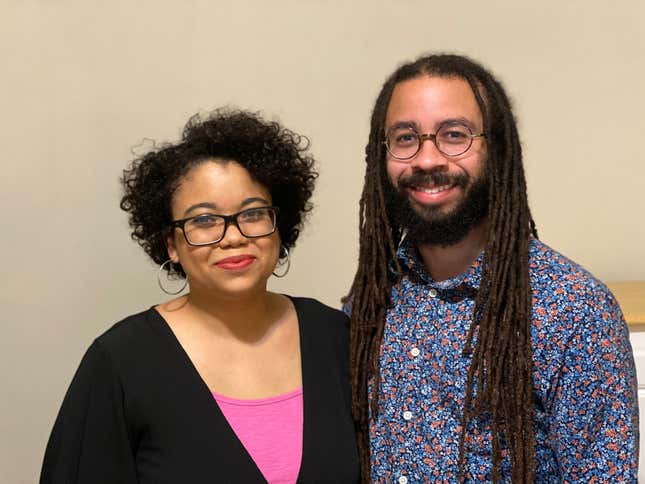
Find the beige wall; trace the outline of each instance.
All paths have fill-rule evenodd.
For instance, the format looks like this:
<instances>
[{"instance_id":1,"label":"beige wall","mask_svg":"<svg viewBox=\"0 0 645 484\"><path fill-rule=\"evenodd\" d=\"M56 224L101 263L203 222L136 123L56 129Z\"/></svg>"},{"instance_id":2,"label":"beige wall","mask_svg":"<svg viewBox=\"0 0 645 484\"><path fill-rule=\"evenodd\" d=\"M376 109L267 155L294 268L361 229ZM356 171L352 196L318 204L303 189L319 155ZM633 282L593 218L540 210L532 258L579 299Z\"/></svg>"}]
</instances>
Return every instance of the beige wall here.
<instances>
[{"instance_id":1,"label":"beige wall","mask_svg":"<svg viewBox=\"0 0 645 484\"><path fill-rule=\"evenodd\" d=\"M644 153L645 4L640 0L613 2L565 1L519 2L515 0L478 2L285 0L271 1L4 1L0 1L0 101L2 241L2 337L0 341L0 484L35 482L45 443L60 401L81 356L91 339L119 318L164 299L155 282L155 269L129 237L124 214L118 208L118 176L130 157L130 148L145 138L174 141L189 114L229 103L263 112L310 136L321 174L315 200L317 207L294 255L291 273L273 289L317 297L334 306L351 282L357 250L357 203L363 178L363 152L372 102L384 78L397 64L431 50L446 50L469 54L487 64L504 81L515 103L524 145L531 204L543 239L606 280L645 279Z\"/></svg>"}]
</instances>

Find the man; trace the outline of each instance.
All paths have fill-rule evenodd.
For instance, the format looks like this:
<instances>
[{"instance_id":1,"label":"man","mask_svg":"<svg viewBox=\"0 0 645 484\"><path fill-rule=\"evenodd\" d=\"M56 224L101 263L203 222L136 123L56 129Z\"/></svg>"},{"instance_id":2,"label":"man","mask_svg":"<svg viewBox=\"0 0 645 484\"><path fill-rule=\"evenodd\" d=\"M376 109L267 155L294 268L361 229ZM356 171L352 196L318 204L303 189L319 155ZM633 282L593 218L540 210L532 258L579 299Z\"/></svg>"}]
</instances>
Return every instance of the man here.
<instances>
[{"instance_id":1,"label":"man","mask_svg":"<svg viewBox=\"0 0 645 484\"><path fill-rule=\"evenodd\" d=\"M520 143L510 103L500 83L480 65L462 56L433 55L402 66L385 82L374 107L366 156L365 185L360 205L360 264L351 289L351 359L353 374L353 412L358 432L364 481L401 483L424 482L636 482L638 445L638 417L635 369L627 329L616 301L604 285L579 266L539 241L527 200Z\"/></svg>"}]
</instances>

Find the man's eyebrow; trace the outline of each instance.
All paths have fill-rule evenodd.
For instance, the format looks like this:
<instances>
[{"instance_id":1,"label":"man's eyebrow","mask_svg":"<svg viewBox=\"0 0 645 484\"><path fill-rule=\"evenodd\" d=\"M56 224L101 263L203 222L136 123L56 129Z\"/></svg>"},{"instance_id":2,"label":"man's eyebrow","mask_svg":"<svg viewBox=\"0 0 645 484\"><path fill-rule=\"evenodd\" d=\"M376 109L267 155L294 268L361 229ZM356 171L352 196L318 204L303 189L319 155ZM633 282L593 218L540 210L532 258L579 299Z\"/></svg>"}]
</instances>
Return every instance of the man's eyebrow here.
<instances>
[{"instance_id":1,"label":"man's eyebrow","mask_svg":"<svg viewBox=\"0 0 645 484\"><path fill-rule=\"evenodd\" d=\"M387 130L405 128L411 128L418 131L418 127L415 121L411 121L401 120L403 121L398 121L390 126Z\"/></svg>"},{"instance_id":2,"label":"man's eyebrow","mask_svg":"<svg viewBox=\"0 0 645 484\"><path fill-rule=\"evenodd\" d=\"M456 117L454 118L447 118L440 121L436 124L435 129L437 129L441 126L446 125L451 126L449 125L461 124L466 126L474 130L475 124L470 119L463 117Z\"/></svg>"},{"instance_id":3,"label":"man's eyebrow","mask_svg":"<svg viewBox=\"0 0 645 484\"><path fill-rule=\"evenodd\" d=\"M449 125L461 124L466 126L474 130L475 128L475 124L471 119L464 117L461 116L457 117L453 117L441 119L436 122L434 126L434 133L442 126ZM394 123L387 129L388 131L392 129L413 129L420 133L418 125L415 121L409 120L402 120Z\"/></svg>"}]
</instances>

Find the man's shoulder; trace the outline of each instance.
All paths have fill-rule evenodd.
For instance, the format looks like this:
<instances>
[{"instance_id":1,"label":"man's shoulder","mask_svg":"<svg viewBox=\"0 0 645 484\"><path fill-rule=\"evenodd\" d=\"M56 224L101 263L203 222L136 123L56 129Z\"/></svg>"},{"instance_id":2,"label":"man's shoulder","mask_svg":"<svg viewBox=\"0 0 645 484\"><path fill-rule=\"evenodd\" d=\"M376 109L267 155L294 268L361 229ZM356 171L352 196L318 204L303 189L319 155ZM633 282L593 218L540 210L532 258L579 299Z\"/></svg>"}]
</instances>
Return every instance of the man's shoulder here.
<instances>
[{"instance_id":1,"label":"man's shoulder","mask_svg":"<svg viewBox=\"0 0 645 484\"><path fill-rule=\"evenodd\" d=\"M607 286L590 272L579 264L537 239L533 239L530 243L529 250L529 268L534 305L546 305L559 310L569 310L573 306L586 306L590 309L608 309L616 306L616 301Z\"/></svg>"},{"instance_id":2,"label":"man's shoulder","mask_svg":"<svg viewBox=\"0 0 645 484\"><path fill-rule=\"evenodd\" d=\"M529 246L529 270L532 283L540 285L545 284L552 286L560 286L571 290L594 289L599 288L606 289L606 286L590 272L579 264L549 246L543 242L536 239L532 239Z\"/></svg>"}]
</instances>

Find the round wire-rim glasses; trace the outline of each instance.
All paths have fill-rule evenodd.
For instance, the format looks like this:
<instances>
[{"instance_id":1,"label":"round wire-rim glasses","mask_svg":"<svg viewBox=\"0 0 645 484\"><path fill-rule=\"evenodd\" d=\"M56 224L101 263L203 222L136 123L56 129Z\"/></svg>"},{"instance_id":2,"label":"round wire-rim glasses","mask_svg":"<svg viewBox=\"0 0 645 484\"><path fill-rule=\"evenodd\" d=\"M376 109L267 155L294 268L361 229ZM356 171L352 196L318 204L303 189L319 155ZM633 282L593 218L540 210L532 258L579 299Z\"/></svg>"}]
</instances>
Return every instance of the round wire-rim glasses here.
<instances>
[{"instance_id":1,"label":"round wire-rim glasses","mask_svg":"<svg viewBox=\"0 0 645 484\"><path fill-rule=\"evenodd\" d=\"M438 151L447 156L453 157L461 155L470 149L475 138L485 138L485 133L474 134L468 126L460 122L447 122L440 125L436 133L430 133L422 134L418 133L415 127L409 124L395 125L388 129L384 142L389 155L393 158L400 161L409 161L418 154L426 140L431 140L435 145Z\"/></svg>"},{"instance_id":2,"label":"round wire-rim glasses","mask_svg":"<svg viewBox=\"0 0 645 484\"><path fill-rule=\"evenodd\" d=\"M170 228L180 228L187 243L192 246L203 246L218 243L224 238L229 225L234 225L243 236L249 238L255 238L267 236L275 232L277 223L278 206L263 206L245 209L230 215L225 215L210 213L205 213L183 219L175 220L170 223Z\"/></svg>"}]
</instances>

